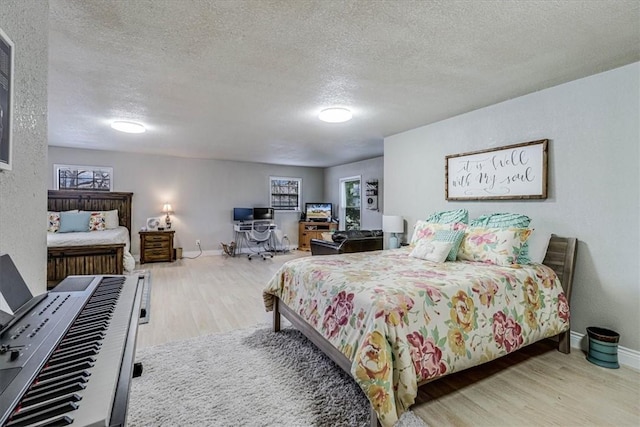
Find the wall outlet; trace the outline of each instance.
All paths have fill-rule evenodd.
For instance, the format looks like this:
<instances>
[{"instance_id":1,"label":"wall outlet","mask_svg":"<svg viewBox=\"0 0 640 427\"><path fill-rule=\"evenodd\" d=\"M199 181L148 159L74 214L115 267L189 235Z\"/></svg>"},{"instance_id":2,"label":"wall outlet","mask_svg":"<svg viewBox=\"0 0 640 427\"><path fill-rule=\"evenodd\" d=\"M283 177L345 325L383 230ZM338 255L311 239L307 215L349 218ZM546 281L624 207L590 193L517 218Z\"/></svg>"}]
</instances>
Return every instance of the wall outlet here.
<instances>
[{"instance_id":1,"label":"wall outlet","mask_svg":"<svg viewBox=\"0 0 640 427\"><path fill-rule=\"evenodd\" d=\"M196 241L196 245L199 246L201 245L201 242L198 238Z\"/></svg>"}]
</instances>

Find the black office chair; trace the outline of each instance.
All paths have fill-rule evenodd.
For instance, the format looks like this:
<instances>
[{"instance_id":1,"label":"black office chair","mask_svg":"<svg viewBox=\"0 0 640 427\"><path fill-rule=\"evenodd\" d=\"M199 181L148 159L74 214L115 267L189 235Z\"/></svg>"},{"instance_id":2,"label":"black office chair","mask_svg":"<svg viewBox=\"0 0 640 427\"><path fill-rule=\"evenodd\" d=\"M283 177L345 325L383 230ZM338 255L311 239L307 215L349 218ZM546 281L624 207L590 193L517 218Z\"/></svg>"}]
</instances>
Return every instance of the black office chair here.
<instances>
[{"instance_id":1,"label":"black office chair","mask_svg":"<svg viewBox=\"0 0 640 427\"><path fill-rule=\"evenodd\" d=\"M259 256L264 260L268 257L273 258L274 254L272 250L269 246L272 236L271 221L267 220L263 221L259 220L253 220L251 229L248 234L248 241L254 243L258 246L258 252L251 252L248 256L249 261L255 256Z\"/></svg>"}]
</instances>

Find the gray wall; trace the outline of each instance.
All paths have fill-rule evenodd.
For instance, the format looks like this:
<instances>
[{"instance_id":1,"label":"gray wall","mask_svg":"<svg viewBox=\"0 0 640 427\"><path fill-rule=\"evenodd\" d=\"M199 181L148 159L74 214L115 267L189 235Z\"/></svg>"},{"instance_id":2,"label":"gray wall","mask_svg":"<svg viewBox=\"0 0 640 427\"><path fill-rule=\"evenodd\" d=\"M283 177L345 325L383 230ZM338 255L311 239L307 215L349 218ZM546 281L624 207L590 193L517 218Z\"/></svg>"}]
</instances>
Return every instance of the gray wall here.
<instances>
[{"instance_id":1,"label":"gray wall","mask_svg":"<svg viewBox=\"0 0 640 427\"><path fill-rule=\"evenodd\" d=\"M319 200L333 203L334 209L334 215L338 215L338 211L340 200L340 190L339 185L340 179L348 177L360 175L362 180L363 192L363 202L361 218L361 229L382 229L382 219L384 192L382 191L383 183L384 157L375 158L327 168L325 169L324 182L324 200ZM378 179L379 183L378 210L370 210L366 209L366 194L365 196L366 180Z\"/></svg>"},{"instance_id":2,"label":"gray wall","mask_svg":"<svg viewBox=\"0 0 640 427\"><path fill-rule=\"evenodd\" d=\"M544 236L552 232L564 236L573 236L579 238L578 255L571 306L572 316L572 330L584 334L586 326L600 326L614 329L621 334L620 345L640 351L640 309L639 239L640 185L639 168L640 122L639 92L640 63L635 63L624 67L575 81L386 138L385 143L385 182L384 191L386 208L405 216L410 230L416 220L434 211L466 207L472 218L488 212L515 212L530 215L535 234ZM446 155L483 149L545 138L549 138L549 197L545 201L446 202L444 198L444 167Z\"/></svg>"},{"instance_id":3,"label":"gray wall","mask_svg":"<svg viewBox=\"0 0 640 427\"><path fill-rule=\"evenodd\" d=\"M3 0L0 9L0 27L15 43L13 143L13 170L0 172L0 253L9 253L33 294L38 294L46 291L46 188L47 108L48 38L48 2L29 0Z\"/></svg>"},{"instance_id":4,"label":"gray wall","mask_svg":"<svg viewBox=\"0 0 640 427\"><path fill-rule=\"evenodd\" d=\"M303 200L313 201L322 199L323 168L296 167L229 161L185 158L166 156L137 154L118 152L49 147L47 172L49 176L48 188L53 188L53 164L67 164L114 167L114 191L133 191L132 254L139 254L139 239L137 233L145 224L148 217L163 216L160 211L165 201L170 201L175 212L172 216L172 228L176 231L175 244L188 253L197 251L195 240L200 239L203 251L220 251L220 242L230 242L233 238L232 207L269 206L269 176L302 177ZM282 233L287 235L292 246L297 247L299 213L276 212L275 221Z\"/></svg>"}]
</instances>

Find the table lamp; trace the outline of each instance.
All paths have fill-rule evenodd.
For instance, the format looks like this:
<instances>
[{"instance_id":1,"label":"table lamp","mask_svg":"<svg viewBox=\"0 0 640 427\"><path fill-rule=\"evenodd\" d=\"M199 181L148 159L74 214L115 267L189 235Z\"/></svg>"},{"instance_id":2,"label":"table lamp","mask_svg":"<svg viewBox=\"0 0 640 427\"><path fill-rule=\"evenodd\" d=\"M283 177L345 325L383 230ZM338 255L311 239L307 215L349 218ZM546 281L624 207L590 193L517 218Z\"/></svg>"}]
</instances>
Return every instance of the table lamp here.
<instances>
[{"instance_id":1,"label":"table lamp","mask_svg":"<svg viewBox=\"0 0 640 427\"><path fill-rule=\"evenodd\" d=\"M383 215L383 225L382 227L384 232L391 233L389 240L389 248L392 249L398 248L400 246L398 236L397 238L396 233L404 233L404 222L402 216L397 216Z\"/></svg>"},{"instance_id":2,"label":"table lamp","mask_svg":"<svg viewBox=\"0 0 640 427\"><path fill-rule=\"evenodd\" d=\"M166 214L165 221L165 225L166 229L171 229L171 221L170 216L173 212L172 208L169 202L166 202L163 207L161 212Z\"/></svg>"}]
</instances>

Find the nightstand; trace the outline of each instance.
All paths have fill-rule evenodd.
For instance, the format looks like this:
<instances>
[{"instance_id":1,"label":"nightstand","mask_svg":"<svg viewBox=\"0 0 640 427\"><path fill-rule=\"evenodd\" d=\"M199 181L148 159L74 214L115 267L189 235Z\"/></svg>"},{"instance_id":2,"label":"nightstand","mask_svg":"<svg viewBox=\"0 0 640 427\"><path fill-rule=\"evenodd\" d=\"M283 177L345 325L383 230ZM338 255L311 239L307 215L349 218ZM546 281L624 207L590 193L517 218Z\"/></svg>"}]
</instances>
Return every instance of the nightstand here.
<instances>
[{"instance_id":1,"label":"nightstand","mask_svg":"<svg viewBox=\"0 0 640 427\"><path fill-rule=\"evenodd\" d=\"M175 231L140 231L140 265L149 262L174 262L174 254L173 241Z\"/></svg>"}]
</instances>

